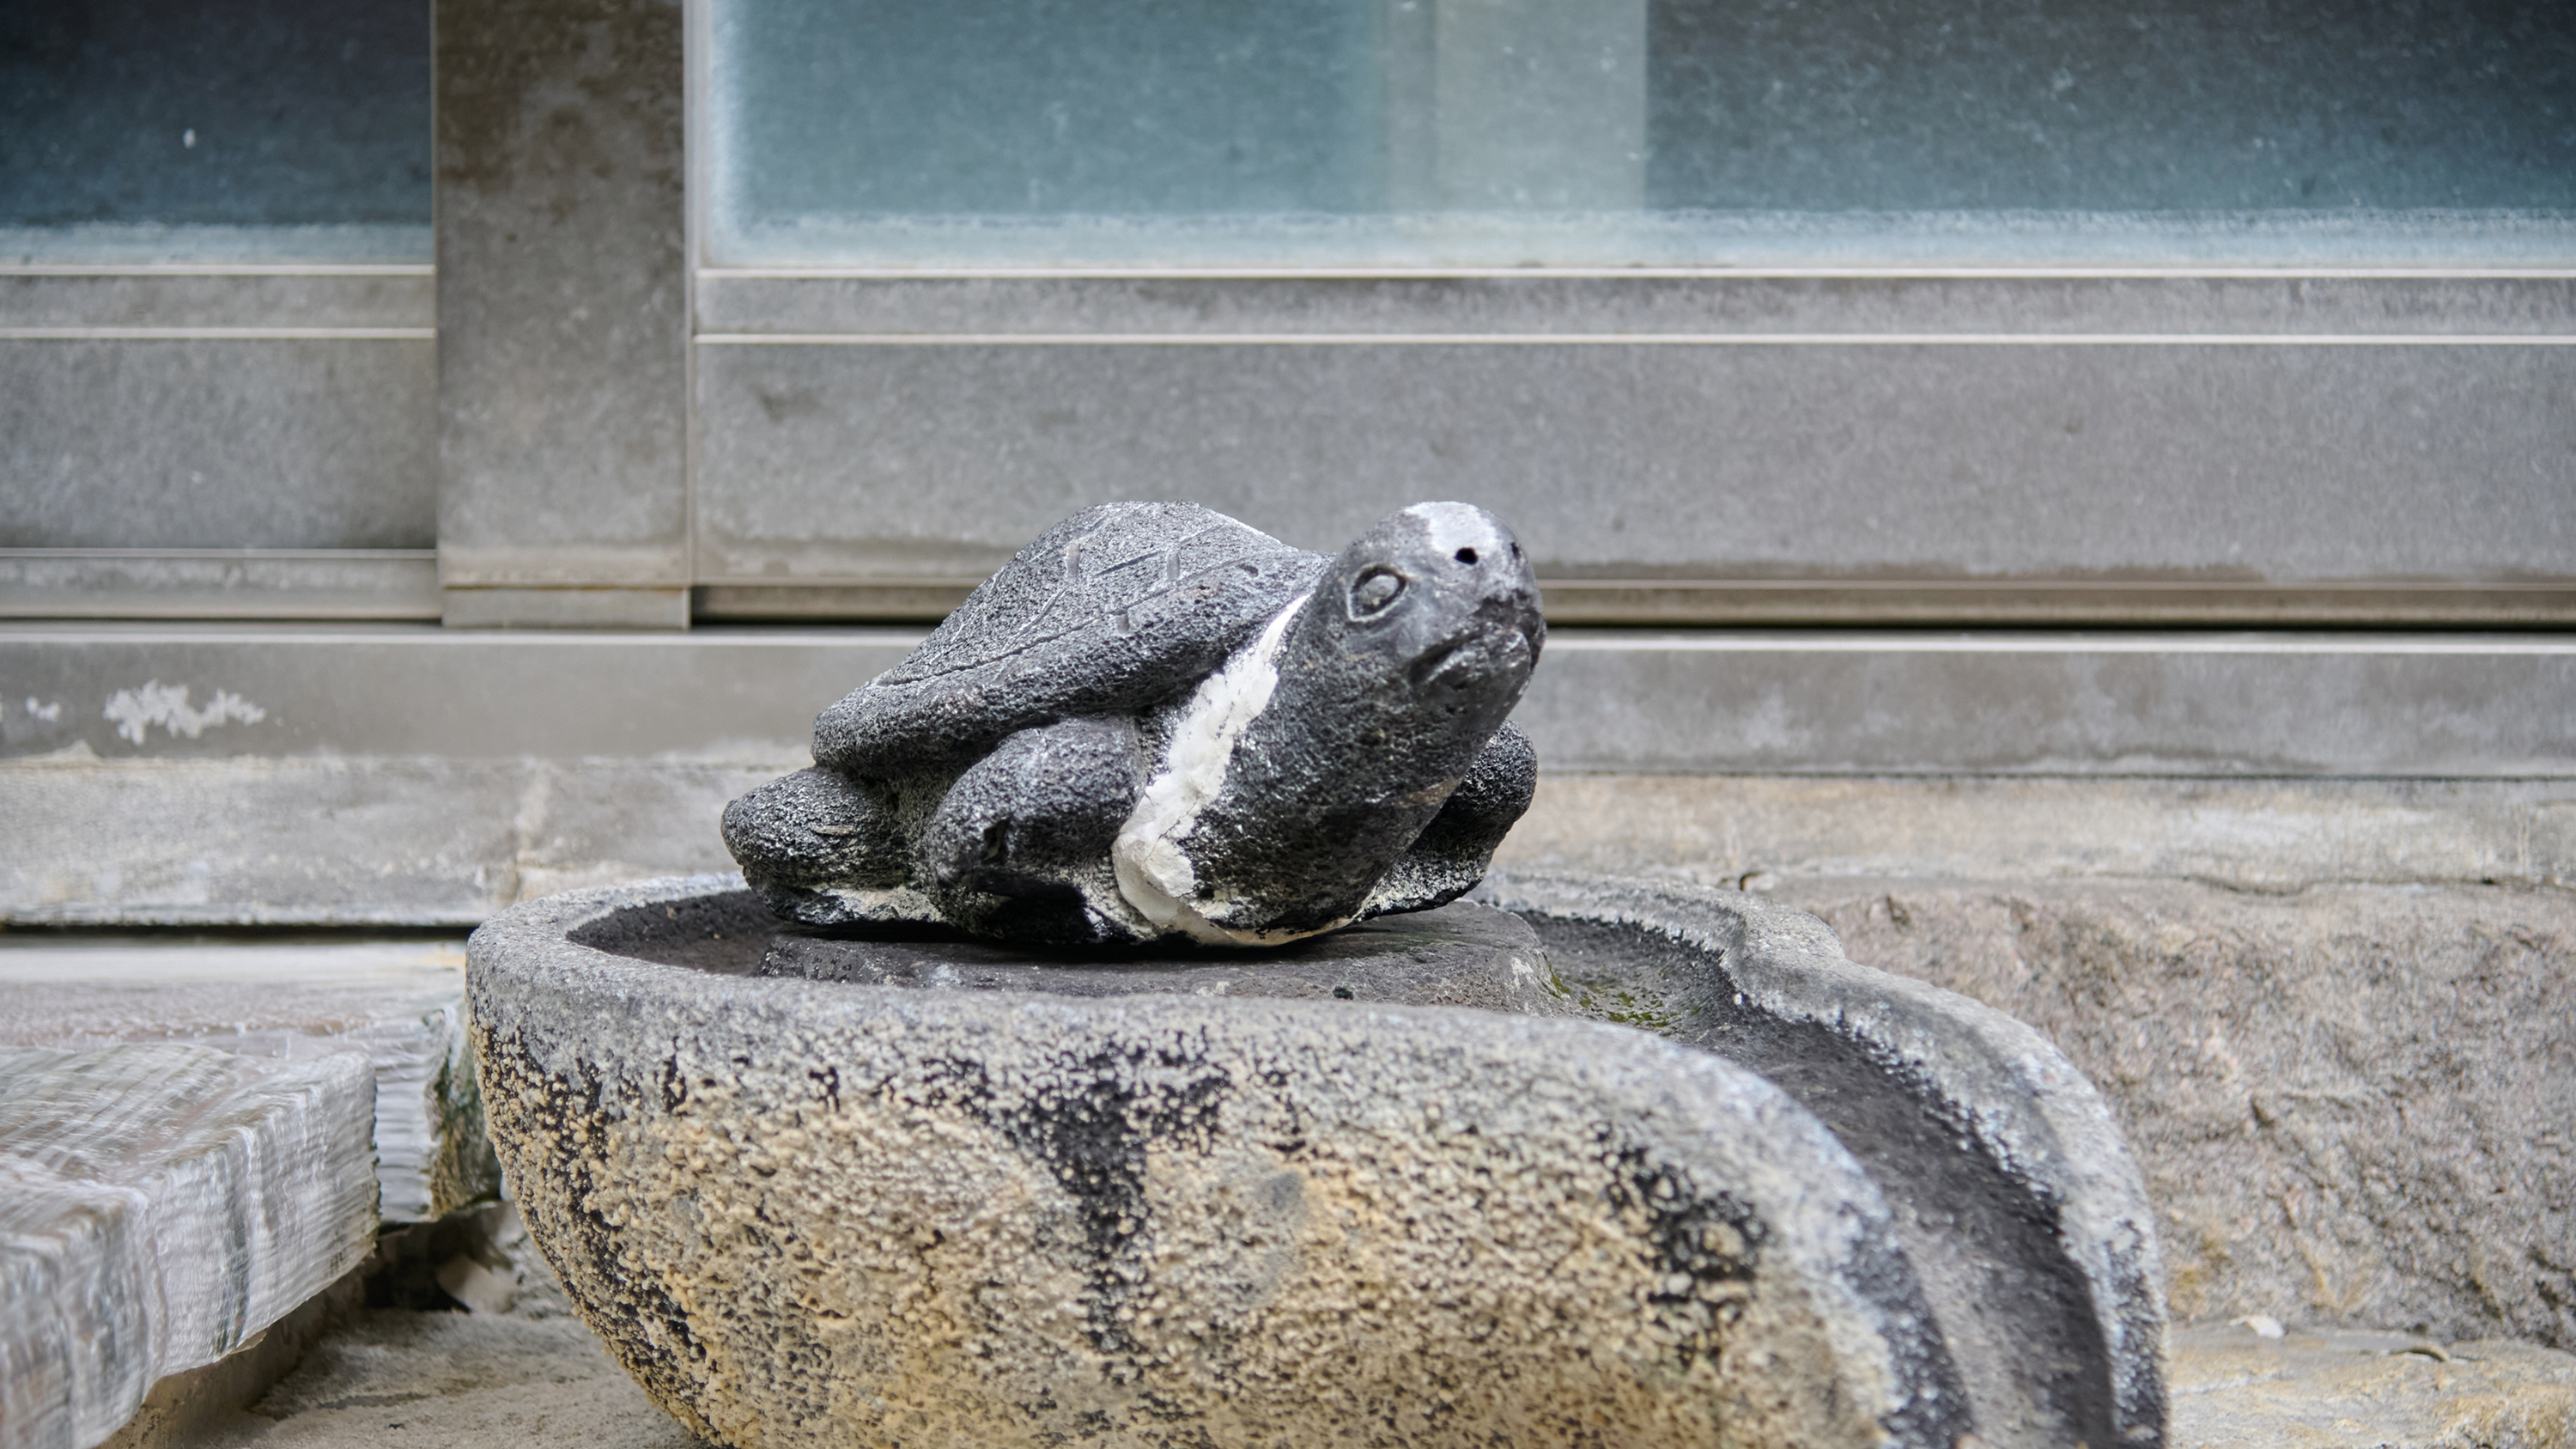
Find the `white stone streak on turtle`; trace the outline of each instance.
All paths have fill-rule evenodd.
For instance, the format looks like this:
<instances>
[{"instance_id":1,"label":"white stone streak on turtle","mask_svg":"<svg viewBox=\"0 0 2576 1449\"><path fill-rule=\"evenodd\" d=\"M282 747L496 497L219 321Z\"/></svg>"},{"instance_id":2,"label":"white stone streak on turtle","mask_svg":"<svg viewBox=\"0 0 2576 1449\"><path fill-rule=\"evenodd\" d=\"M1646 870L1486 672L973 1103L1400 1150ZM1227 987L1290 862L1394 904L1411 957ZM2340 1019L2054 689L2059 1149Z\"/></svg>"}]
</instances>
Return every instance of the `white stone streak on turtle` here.
<instances>
[{"instance_id":1,"label":"white stone streak on turtle","mask_svg":"<svg viewBox=\"0 0 2576 1449\"><path fill-rule=\"evenodd\" d=\"M1492 547L1497 541L1494 526L1479 510L1453 503L1418 503L1399 510L1400 515L1418 518L1426 525L1431 547L1442 554L1453 553L1460 547Z\"/></svg>"},{"instance_id":2,"label":"white stone streak on turtle","mask_svg":"<svg viewBox=\"0 0 2576 1449\"><path fill-rule=\"evenodd\" d=\"M1290 628L1311 595L1299 595L1274 616L1255 639L1201 684L1176 718L1158 772L1145 787L1111 849L1120 892L1138 912L1163 930L1178 930L1209 944L1277 945L1336 929L1348 922L1347 916L1308 930L1238 930L1208 919L1196 906L1198 886L1193 865L1179 843L1195 831L1201 812L1221 795L1236 743L1270 702L1279 680L1277 660Z\"/></svg>"}]
</instances>

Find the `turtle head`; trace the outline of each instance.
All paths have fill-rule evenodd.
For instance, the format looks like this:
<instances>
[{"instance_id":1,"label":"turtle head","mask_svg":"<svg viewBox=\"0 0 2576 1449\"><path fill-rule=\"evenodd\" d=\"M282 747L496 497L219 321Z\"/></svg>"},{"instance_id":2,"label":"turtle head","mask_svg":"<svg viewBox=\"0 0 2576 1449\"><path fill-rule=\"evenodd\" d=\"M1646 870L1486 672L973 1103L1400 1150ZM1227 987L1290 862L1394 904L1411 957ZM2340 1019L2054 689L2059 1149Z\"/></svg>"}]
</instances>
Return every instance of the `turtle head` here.
<instances>
[{"instance_id":1,"label":"turtle head","mask_svg":"<svg viewBox=\"0 0 2576 1449\"><path fill-rule=\"evenodd\" d=\"M1341 552L1318 586L1308 611L1348 660L1364 661L1417 705L1443 713L1486 714L1499 705L1493 724L1516 702L1542 647L1546 630L1530 565L1510 530L1490 513L1469 504L1429 501L1408 507L1377 523Z\"/></svg>"},{"instance_id":2,"label":"turtle head","mask_svg":"<svg viewBox=\"0 0 2576 1449\"><path fill-rule=\"evenodd\" d=\"M1372 526L1327 565L1300 607L1245 649L1191 699L1166 758L1181 760L1199 720L1237 720L1204 803L1154 838L1190 864L1180 879L1210 906L1202 918L1221 928L1310 933L1353 919L1401 856L1445 808L1518 703L1540 652L1545 630L1530 566L1508 528L1483 510L1460 503L1422 503ZM1177 767L1168 766L1145 790L1117 849L1135 849L1138 877L1155 858L1133 824L1163 799L1183 800ZM1149 898L1121 865L1120 886L1142 910ZM1253 699L1244 686L1266 678L1264 695Z\"/></svg>"}]
</instances>

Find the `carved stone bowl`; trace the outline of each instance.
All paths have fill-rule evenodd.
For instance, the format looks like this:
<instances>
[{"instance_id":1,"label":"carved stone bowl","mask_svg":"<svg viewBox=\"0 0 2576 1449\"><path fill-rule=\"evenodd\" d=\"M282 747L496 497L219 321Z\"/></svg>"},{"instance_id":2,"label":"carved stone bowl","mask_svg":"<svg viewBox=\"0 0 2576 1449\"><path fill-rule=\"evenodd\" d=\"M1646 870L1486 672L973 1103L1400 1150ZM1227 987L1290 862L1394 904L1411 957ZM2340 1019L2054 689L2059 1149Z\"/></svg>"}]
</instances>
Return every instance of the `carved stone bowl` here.
<instances>
[{"instance_id":1,"label":"carved stone bowl","mask_svg":"<svg viewBox=\"0 0 2576 1449\"><path fill-rule=\"evenodd\" d=\"M512 909L473 936L469 993L491 1128L528 1226L585 1316L658 1403L718 1445L1958 1445L2161 1444L2163 1321L2151 1219L2136 1170L2092 1086L2034 1031L1962 997L1852 964L1822 923L1748 895L1576 879L1498 879L1465 903L1262 954L1154 949L1055 960L926 932L866 939L783 928L729 878L576 891Z\"/></svg>"}]
</instances>

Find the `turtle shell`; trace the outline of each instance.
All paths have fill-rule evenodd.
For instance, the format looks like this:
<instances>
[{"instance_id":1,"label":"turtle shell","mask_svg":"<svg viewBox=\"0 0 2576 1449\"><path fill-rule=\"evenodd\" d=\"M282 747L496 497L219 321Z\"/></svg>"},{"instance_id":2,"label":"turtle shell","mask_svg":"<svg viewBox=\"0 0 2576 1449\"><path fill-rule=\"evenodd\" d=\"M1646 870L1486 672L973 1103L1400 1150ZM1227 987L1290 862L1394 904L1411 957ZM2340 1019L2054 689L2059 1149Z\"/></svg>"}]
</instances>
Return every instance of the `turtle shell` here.
<instances>
[{"instance_id":1,"label":"turtle shell","mask_svg":"<svg viewBox=\"0 0 2576 1449\"><path fill-rule=\"evenodd\" d=\"M1192 689L1283 608L1310 590L1329 562L1207 508L1185 502L1120 502L1088 509L1046 531L985 582L906 659L824 711L815 724L816 763L859 777L884 777L980 755L1013 732L1065 718L1136 713Z\"/></svg>"}]
</instances>

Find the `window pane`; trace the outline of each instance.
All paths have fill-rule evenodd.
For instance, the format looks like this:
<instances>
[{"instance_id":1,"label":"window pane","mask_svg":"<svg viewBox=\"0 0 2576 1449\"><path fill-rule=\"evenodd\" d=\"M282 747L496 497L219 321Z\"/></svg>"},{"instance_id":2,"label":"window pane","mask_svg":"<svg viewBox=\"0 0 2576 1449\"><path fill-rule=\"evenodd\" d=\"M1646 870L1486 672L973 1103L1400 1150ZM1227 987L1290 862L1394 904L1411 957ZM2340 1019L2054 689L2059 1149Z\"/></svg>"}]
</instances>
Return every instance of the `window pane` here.
<instances>
[{"instance_id":1,"label":"window pane","mask_svg":"<svg viewBox=\"0 0 2576 1449\"><path fill-rule=\"evenodd\" d=\"M1146 0L1104 6L1084 0L963 0L937 4L768 2L723 6L718 27L730 73L741 81L727 126L733 201L761 217L826 213L1021 216L1370 211L1381 207L1378 29L1370 9L1344 0Z\"/></svg>"},{"instance_id":2,"label":"window pane","mask_svg":"<svg viewBox=\"0 0 2576 1449\"><path fill-rule=\"evenodd\" d=\"M430 9L422 0L14 0L0 9L0 256L102 260L293 257L326 260L428 260L430 253Z\"/></svg>"},{"instance_id":3,"label":"window pane","mask_svg":"<svg viewBox=\"0 0 2576 1449\"><path fill-rule=\"evenodd\" d=\"M1204 0L711 0L711 259L737 263L1614 263L1996 255L2002 258L2565 257L2576 216L2576 7L2550 3L2286 6L2274 0L2150 0L2119 6L1978 0L1934 6L1866 0Z\"/></svg>"},{"instance_id":4,"label":"window pane","mask_svg":"<svg viewBox=\"0 0 2576 1449\"><path fill-rule=\"evenodd\" d=\"M2502 4L2155 0L2127 4L1951 3L1654 0L1650 194L1657 207L1843 209L2263 210L2576 207L2576 8L2547 0Z\"/></svg>"}]
</instances>

